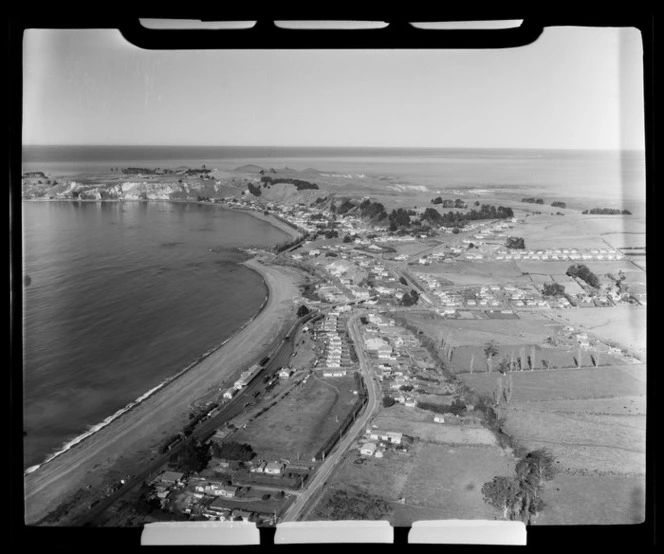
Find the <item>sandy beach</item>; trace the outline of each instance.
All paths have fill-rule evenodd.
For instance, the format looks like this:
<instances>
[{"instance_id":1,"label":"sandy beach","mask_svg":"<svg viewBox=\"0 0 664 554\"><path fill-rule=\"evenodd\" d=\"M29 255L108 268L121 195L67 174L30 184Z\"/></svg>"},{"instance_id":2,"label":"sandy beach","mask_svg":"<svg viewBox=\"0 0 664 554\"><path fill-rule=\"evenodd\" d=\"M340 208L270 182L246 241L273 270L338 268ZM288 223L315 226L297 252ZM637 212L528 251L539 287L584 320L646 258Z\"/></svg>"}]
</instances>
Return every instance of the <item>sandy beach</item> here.
<instances>
[{"instance_id":1,"label":"sandy beach","mask_svg":"<svg viewBox=\"0 0 664 554\"><path fill-rule=\"evenodd\" d=\"M289 235L291 239L297 239L303 234L277 217L272 215L267 215L263 212L255 210L239 210L256 218L267 222L271 225L275 227Z\"/></svg>"},{"instance_id":2,"label":"sandy beach","mask_svg":"<svg viewBox=\"0 0 664 554\"><path fill-rule=\"evenodd\" d=\"M295 269L263 265L257 258L245 262L246 266L260 273L269 289L268 299L262 311L247 325L224 345L179 377L104 428L25 477L25 524L35 524L78 491L91 485L91 491L103 484L116 480L131 472L132 468L153 456L164 440L180 431L187 421L189 410L196 401L216 391L261 356L261 352L267 348L285 324L294 320L293 300L298 294L298 285L302 277ZM136 391L138 396L145 391Z\"/></svg>"}]
</instances>

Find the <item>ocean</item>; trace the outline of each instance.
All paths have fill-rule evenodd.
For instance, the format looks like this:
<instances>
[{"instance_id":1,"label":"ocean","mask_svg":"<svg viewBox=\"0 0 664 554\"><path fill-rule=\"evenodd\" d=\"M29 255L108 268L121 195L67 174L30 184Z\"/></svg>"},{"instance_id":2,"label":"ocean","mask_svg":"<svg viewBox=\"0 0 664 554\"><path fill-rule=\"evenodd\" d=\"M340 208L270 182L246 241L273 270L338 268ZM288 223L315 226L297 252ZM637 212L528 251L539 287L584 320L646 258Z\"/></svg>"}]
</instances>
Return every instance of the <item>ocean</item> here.
<instances>
[{"instance_id":1,"label":"ocean","mask_svg":"<svg viewBox=\"0 0 664 554\"><path fill-rule=\"evenodd\" d=\"M24 360L25 468L38 463L92 426L109 417L225 339L258 311L267 292L259 276L236 263L243 258L233 248L257 245L268 246L287 240L283 232L246 214L201 205L154 201L117 203L23 202L24 270L31 280L24 293ZM29 146L23 148L23 171L44 171L54 176L98 171L116 167L201 167L228 171L248 163L269 167L397 178L399 183L426 186L433 190L460 187L527 187L528 192L558 198L581 197L597 201L600 206L622 206L636 213L645 212L645 161L643 152L488 149L303 148L299 147Z\"/></svg>"},{"instance_id":2,"label":"ocean","mask_svg":"<svg viewBox=\"0 0 664 554\"><path fill-rule=\"evenodd\" d=\"M632 151L446 148L237 147L156 146L27 146L23 152L25 171L49 171L56 176L73 170L90 171L140 163L144 167L171 167L206 164L210 169L231 170L245 164L255 164L266 168L303 170L311 168L326 172L348 173L378 177L397 177L405 184L422 185L437 189L468 187L517 186L558 198L569 197L584 198L629 204L631 208L645 203L645 155L643 151Z\"/></svg>"},{"instance_id":3,"label":"ocean","mask_svg":"<svg viewBox=\"0 0 664 554\"><path fill-rule=\"evenodd\" d=\"M23 264L29 285L24 287L23 349L24 369L24 467L40 463L49 455L179 371L230 336L258 312L268 292L260 275L237 263L247 258L237 247L270 246L289 239L285 233L249 215L204 205L154 201L146 203L23 202Z\"/></svg>"}]
</instances>

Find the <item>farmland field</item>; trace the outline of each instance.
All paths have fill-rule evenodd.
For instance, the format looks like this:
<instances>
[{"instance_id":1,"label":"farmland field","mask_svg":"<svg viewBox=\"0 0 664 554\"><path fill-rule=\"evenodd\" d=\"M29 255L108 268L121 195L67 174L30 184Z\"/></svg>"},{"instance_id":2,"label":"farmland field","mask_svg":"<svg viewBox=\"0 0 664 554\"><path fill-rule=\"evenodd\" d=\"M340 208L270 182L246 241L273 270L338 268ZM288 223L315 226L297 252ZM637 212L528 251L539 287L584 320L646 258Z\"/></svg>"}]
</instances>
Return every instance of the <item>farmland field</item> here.
<instances>
[{"instance_id":1,"label":"farmland field","mask_svg":"<svg viewBox=\"0 0 664 554\"><path fill-rule=\"evenodd\" d=\"M647 392L644 380L639 377L637 366L607 367L558 370L513 372L513 402L567 399L603 398L629 396L643 396ZM461 374L459 378L478 393L491 395L496 383L496 373Z\"/></svg>"},{"instance_id":2,"label":"farmland field","mask_svg":"<svg viewBox=\"0 0 664 554\"><path fill-rule=\"evenodd\" d=\"M521 442L530 450L541 448L549 449L559 464L559 469L568 472L587 472L641 474L645 473L645 416L600 415L577 413L561 413L537 411L537 403L531 403L524 409L509 405L501 410L501 414L508 419L504 428L507 433Z\"/></svg>"},{"instance_id":3,"label":"farmland field","mask_svg":"<svg viewBox=\"0 0 664 554\"><path fill-rule=\"evenodd\" d=\"M381 497L392 504L393 510L386 518L392 525L409 526L416 520L459 519L493 519L498 513L484 502L481 493L481 486L498 474L508 475L513 472L514 460L498 447L481 447L449 446L415 442L408 454L387 451L384 458L365 458L362 464L355 464L355 460L362 458L357 451L350 451L329 481L328 490L323 498L338 488L356 493L360 491ZM402 504L398 502L401 497L406 501Z\"/></svg>"},{"instance_id":4,"label":"farmland field","mask_svg":"<svg viewBox=\"0 0 664 554\"><path fill-rule=\"evenodd\" d=\"M450 264L446 263L415 267L411 266L413 272L419 271L425 273L444 274L445 278L457 285L499 285L506 282L515 283L530 283L528 276L523 276L521 270L514 262L485 262L479 263L475 262L458 260Z\"/></svg>"},{"instance_id":5,"label":"farmland field","mask_svg":"<svg viewBox=\"0 0 664 554\"><path fill-rule=\"evenodd\" d=\"M645 516L645 479L641 477L633 477L617 475L593 476L562 474L562 472L546 485L543 497L546 506L536 520L536 525L587 525L630 524L643 523Z\"/></svg>"},{"instance_id":6,"label":"farmland field","mask_svg":"<svg viewBox=\"0 0 664 554\"><path fill-rule=\"evenodd\" d=\"M245 426L247 427L234 434L234 441L250 443L259 456L264 459L293 458L299 453L303 459L313 457L319 449L337 428L336 416L341 421L351 410L358 398L351 392L357 389L353 375L324 381L315 377L310 377L307 382L296 386L291 393L266 412Z\"/></svg>"},{"instance_id":7,"label":"farmland field","mask_svg":"<svg viewBox=\"0 0 664 554\"><path fill-rule=\"evenodd\" d=\"M414 315L406 314L407 319L414 325L421 329L425 334L435 340L440 341L441 333L455 345L482 345L490 340L494 340L500 344L515 345L515 336L520 344L539 344L562 327L560 323L553 322L545 317L535 313L529 314L521 313L521 319L515 320L466 320L460 321L439 319L435 320L421 318Z\"/></svg>"}]
</instances>

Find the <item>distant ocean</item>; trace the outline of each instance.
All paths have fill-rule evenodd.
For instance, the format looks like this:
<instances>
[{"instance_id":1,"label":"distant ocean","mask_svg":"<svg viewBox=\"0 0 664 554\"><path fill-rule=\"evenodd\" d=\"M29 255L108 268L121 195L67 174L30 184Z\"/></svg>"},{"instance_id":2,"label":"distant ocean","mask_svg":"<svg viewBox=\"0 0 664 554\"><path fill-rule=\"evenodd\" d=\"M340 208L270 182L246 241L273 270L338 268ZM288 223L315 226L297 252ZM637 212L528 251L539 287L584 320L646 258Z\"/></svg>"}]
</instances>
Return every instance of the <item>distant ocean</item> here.
<instances>
[{"instance_id":1,"label":"distant ocean","mask_svg":"<svg viewBox=\"0 0 664 554\"><path fill-rule=\"evenodd\" d=\"M248 215L206 206L155 201L146 203L23 202L24 268L31 281L24 294L25 467L31 466L154 387L230 335L258 311L266 292L260 277L236 263L242 258L232 249L238 246L271 245L287 239L281 231ZM242 147L28 146L23 149L23 171L44 171L54 176L107 170L113 167L176 167L182 165L227 170L249 163L276 169L290 168L396 178L398 182L435 188L514 186L558 198L585 196L605 206L645 207L645 162L643 152L480 149Z\"/></svg>"},{"instance_id":2,"label":"distant ocean","mask_svg":"<svg viewBox=\"0 0 664 554\"><path fill-rule=\"evenodd\" d=\"M443 148L251 147L107 146L26 146L24 150L24 170L47 170L55 174L73 170L90 171L139 163L145 167L152 167L205 164L210 168L229 170L248 163L268 168L302 170L312 168L320 171L396 177L407 183L443 189L464 186L482 187L501 186L526 186L556 197L575 196L619 202L639 203L645 201L645 156L643 151L562 150L514 149Z\"/></svg>"}]
</instances>

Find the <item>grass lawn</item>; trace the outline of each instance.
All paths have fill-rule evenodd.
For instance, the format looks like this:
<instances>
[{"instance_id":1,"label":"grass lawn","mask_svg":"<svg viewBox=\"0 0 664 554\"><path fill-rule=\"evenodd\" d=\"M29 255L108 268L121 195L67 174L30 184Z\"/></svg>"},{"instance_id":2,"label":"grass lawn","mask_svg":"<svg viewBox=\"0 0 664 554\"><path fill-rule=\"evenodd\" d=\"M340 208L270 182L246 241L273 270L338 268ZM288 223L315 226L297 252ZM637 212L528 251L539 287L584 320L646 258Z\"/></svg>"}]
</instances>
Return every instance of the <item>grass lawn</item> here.
<instances>
[{"instance_id":1,"label":"grass lawn","mask_svg":"<svg viewBox=\"0 0 664 554\"><path fill-rule=\"evenodd\" d=\"M352 391L357 390L354 377L349 376L332 379L322 379L312 376L304 383L298 385L274 406L234 435L234 441L250 443L260 458L268 459L287 458L295 459L299 453L301 459L311 459L325 442L338 428L337 416L340 422L351 410L358 398Z\"/></svg>"}]
</instances>

